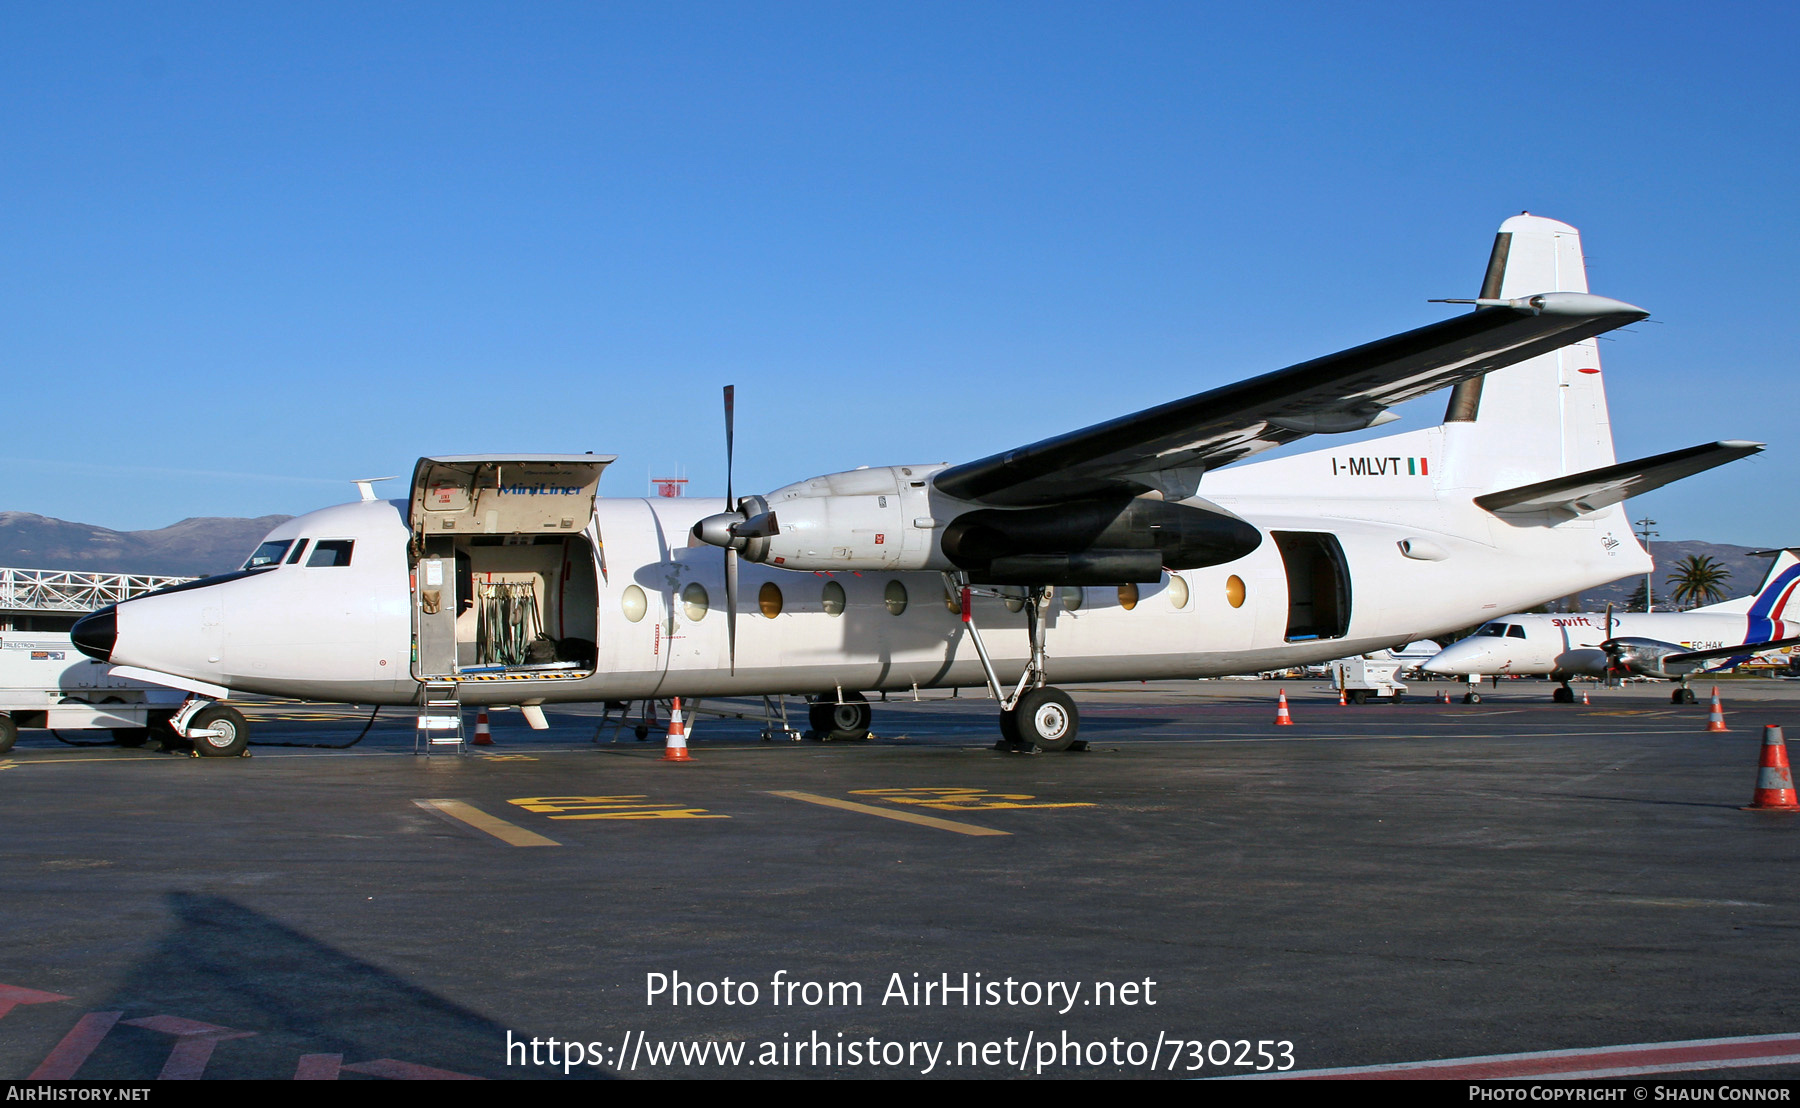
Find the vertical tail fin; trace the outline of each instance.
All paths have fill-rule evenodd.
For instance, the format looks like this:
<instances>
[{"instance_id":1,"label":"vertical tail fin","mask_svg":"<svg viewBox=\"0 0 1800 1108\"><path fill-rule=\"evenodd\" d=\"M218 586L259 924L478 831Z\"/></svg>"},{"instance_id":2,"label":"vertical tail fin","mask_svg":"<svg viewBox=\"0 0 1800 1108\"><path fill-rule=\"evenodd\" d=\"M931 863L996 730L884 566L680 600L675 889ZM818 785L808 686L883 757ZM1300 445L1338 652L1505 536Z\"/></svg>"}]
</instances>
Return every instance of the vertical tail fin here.
<instances>
[{"instance_id":1,"label":"vertical tail fin","mask_svg":"<svg viewBox=\"0 0 1800 1108\"><path fill-rule=\"evenodd\" d=\"M1746 642L1764 642L1788 637L1796 632L1796 624L1785 622L1790 600L1800 582L1800 560L1793 549L1784 549L1778 553L1763 584L1750 607ZM1796 609L1795 616L1800 618L1800 609Z\"/></svg>"},{"instance_id":2,"label":"vertical tail fin","mask_svg":"<svg viewBox=\"0 0 1800 1108\"><path fill-rule=\"evenodd\" d=\"M1484 491L1511 487L1610 465L1615 459L1596 339L1591 338L1455 387L1445 414L1447 465L1455 485ZM1578 230L1564 223L1524 213L1506 220L1498 232L1480 293L1483 298L1512 298L1550 291L1589 291Z\"/></svg>"},{"instance_id":3,"label":"vertical tail fin","mask_svg":"<svg viewBox=\"0 0 1800 1108\"><path fill-rule=\"evenodd\" d=\"M1751 617L1753 624L1758 620L1766 622L1783 618L1790 597L1800 581L1800 547L1750 552L1754 557L1773 557L1773 562L1762 583L1755 593L1692 609L1692 611L1719 614L1745 614ZM1781 636L1767 635L1760 639L1753 637L1744 641L1762 641Z\"/></svg>"}]
</instances>

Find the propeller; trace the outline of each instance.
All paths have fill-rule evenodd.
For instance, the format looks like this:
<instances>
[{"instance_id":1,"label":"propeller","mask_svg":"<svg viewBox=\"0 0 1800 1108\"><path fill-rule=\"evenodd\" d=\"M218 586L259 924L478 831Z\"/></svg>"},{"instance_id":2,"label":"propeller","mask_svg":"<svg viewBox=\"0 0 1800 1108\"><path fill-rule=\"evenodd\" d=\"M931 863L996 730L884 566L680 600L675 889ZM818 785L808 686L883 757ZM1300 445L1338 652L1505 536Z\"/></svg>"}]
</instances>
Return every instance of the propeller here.
<instances>
[{"instance_id":1,"label":"propeller","mask_svg":"<svg viewBox=\"0 0 1800 1108\"><path fill-rule=\"evenodd\" d=\"M735 647L738 581L738 549L736 543L724 546L725 564L725 590L726 594L729 672L735 676ZM723 397L727 459L726 514L737 513L737 504L733 496L734 418L735 387L727 384L723 390Z\"/></svg>"},{"instance_id":2,"label":"propeller","mask_svg":"<svg viewBox=\"0 0 1800 1108\"><path fill-rule=\"evenodd\" d=\"M1621 658L1614 644L1613 628L1614 624L1614 604L1609 601L1606 607L1604 619L1604 637L1600 648L1606 653L1608 661L1607 665L1608 677L1620 668Z\"/></svg>"},{"instance_id":3,"label":"propeller","mask_svg":"<svg viewBox=\"0 0 1800 1108\"><path fill-rule=\"evenodd\" d=\"M739 502L734 496L733 473L735 388L727 385L723 391L727 462L726 510L701 519L691 529L692 536L700 542L720 547L725 551L725 584L730 672L735 676L735 642L739 572L739 555L749 549L750 560L762 562L767 548L766 542L759 548L752 545L759 539L765 540L781 533L775 514L761 496L750 496Z\"/></svg>"}]
</instances>

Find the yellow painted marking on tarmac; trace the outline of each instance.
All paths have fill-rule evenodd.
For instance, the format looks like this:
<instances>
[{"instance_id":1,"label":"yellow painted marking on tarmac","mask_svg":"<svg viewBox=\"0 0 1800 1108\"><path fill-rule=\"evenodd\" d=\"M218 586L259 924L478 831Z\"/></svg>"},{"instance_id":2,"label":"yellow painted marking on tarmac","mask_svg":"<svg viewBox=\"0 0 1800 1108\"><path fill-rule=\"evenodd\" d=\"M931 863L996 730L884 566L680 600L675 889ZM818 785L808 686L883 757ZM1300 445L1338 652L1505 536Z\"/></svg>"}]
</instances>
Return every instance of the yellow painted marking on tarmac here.
<instances>
[{"instance_id":1,"label":"yellow painted marking on tarmac","mask_svg":"<svg viewBox=\"0 0 1800 1108\"><path fill-rule=\"evenodd\" d=\"M517 761L534 762L540 760L535 756L520 754L479 754L478 756L487 760L502 761Z\"/></svg>"},{"instance_id":2,"label":"yellow painted marking on tarmac","mask_svg":"<svg viewBox=\"0 0 1800 1108\"><path fill-rule=\"evenodd\" d=\"M1676 712L1665 710L1631 709L1621 709L1617 710L1594 710L1585 714L1597 716L1620 717L1634 716L1655 717L1666 717L1681 714Z\"/></svg>"},{"instance_id":3,"label":"yellow painted marking on tarmac","mask_svg":"<svg viewBox=\"0 0 1800 1108\"><path fill-rule=\"evenodd\" d=\"M3 771L17 768L17 763L14 761L9 759L4 761L0 761L0 771Z\"/></svg>"},{"instance_id":4,"label":"yellow painted marking on tarmac","mask_svg":"<svg viewBox=\"0 0 1800 1108\"><path fill-rule=\"evenodd\" d=\"M548 818L563 820L633 820L656 819L713 819L732 818L728 815L709 813L706 809L691 808L687 809L649 806L637 809L623 809L607 812L596 812L552 816Z\"/></svg>"},{"instance_id":5,"label":"yellow painted marking on tarmac","mask_svg":"<svg viewBox=\"0 0 1800 1108\"><path fill-rule=\"evenodd\" d=\"M993 793L974 787L922 787L909 788L852 790L852 795L869 795L892 803L922 806L951 811L1094 807L1092 802L1055 802L1025 803L1036 799L1034 795Z\"/></svg>"},{"instance_id":6,"label":"yellow painted marking on tarmac","mask_svg":"<svg viewBox=\"0 0 1800 1108\"><path fill-rule=\"evenodd\" d=\"M565 820L698 818L703 819L731 818L726 815L709 813L707 809L687 808L661 803L642 803L649 799L644 793L616 796L586 796L517 798L508 802L534 812L545 814L552 819Z\"/></svg>"},{"instance_id":7,"label":"yellow painted marking on tarmac","mask_svg":"<svg viewBox=\"0 0 1800 1108\"><path fill-rule=\"evenodd\" d=\"M560 846L561 843L493 816L465 802L448 799L418 799L413 802L423 808L437 811L514 846L527 847Z\"/></svg>"},{"instance_id":8,"label":"yellow painted marking on tarmac","mask_svg":"<svg viewBox=\"0 0 1800 1108\"><path fill-rule=\"evenodd\" d=\"M1010 832L967 824L912 812L900 811L797 791L772 791L771 795L920 825L972 836L1008 836Z\"/></svg>"},{"instance_id":9,"label":"yellow painted marking on tarmac","mask_svg":"<svg viewBox=\"0 0 1800 1108\"><path fill-rule=\"evenodd\" d=\"M138 752L131 754L121 752L113 756L57 758L30 758L24 762L15 761L10 765L2 768L19 768L28 765L87 762L95 762L119 764L151 761L162 762L175 761L149 752ZM185 762L185 758L179 760Z\"/></svg>"}]
</instances>

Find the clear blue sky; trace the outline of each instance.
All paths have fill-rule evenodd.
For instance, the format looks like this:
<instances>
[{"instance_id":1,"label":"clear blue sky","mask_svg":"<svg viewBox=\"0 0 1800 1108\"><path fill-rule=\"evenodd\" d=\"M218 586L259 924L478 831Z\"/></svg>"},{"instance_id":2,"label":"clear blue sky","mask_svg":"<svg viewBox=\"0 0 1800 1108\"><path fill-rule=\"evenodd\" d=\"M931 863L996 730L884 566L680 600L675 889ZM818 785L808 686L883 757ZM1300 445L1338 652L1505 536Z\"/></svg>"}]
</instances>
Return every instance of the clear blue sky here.
<instances>
[{"instance_id":1,"label":"clear blue sky","mask_svg":"<svg viewBox=\"0 0 1800 1108\"><path fill-rule=\"evenodd\" d=\"M159 527L187 516L296 513L354 497L348 478L408 472L421 453L590 450L621 455L602 491L640 496L650 470L685 469L699 495L724 491L719 386L738 385L738 489L745 493L860 464L965 460L1441 318L1427 297L1473 295L1497 223L1525 208L1581 227L1594 290L1648 307L1659 321L1602 344L1622 459L1726 437L1767 440L1769 452L1633 502L1668 537L1768 545L1800 542L1800 443L1794 442L1797 274L1796 11L1788 4L759 4L7 4L0 14L0 369L5 389L5 509L125 528ZM1442 398L1415 403L1392 430L1437 422Z\"/></svg>"}]
</instances>

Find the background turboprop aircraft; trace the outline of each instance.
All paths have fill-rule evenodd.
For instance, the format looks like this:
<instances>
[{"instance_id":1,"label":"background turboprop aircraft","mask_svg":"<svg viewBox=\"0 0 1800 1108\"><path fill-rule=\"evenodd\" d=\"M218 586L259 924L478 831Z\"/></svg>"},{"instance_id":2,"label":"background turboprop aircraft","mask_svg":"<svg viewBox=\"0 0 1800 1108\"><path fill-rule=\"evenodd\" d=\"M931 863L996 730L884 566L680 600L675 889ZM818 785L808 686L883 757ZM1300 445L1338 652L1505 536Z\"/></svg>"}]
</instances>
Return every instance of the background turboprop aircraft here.
<instances>
[{"instance_id":1,"label":"background turboprop aircraft","mask_svg":"<svg viewBox=\"0 0 1800 1108\"><path fill-rule=\"evenodd\" d=\"M1559 222L1523 214L1503 223L1470 312L1413 330L972 462L860 468L726 501L598 498L609 455L469 455L420 459L406 500L352 502L279 525L242 571L100 609L72 631L85 653L196 695L170 725L208 755L240 751L247 735L242 715L218 701L236 690L358 703L519 705L535 727L547 702L804 693L815 695L814 728L867 734L865 691L986 685L999 704L1002 737L1054 751L1076 741L1077 709L1057 682L1226 675L1319 662L1423 639L1650 568L1619 507L1625 497L1762 449L1758 443L1720 442L1616 464L1595 336L1646 317L1632 305L1588 294L1578 232ZM1246 465L1233 465L1276 445L1390 422L1390 405L1452 387L1443 425Z\"/></svg>"},{"instance_id":2,"label":"background turboprop aircraft","mask_svg":"<svg viewBox=\"0 0 1800 1108\"><path fill-rule=\"evenodd\" d=\"M1694 703L1695 696L1685 683L1692 674L1736 665L1799 644L1800 625L1785 622L1785 611L1800 579L1800 560L1792 549L1756 552L1776 558L1761 587L1754 594L1678 613L1601 613L1557 614L1517 613L1496 618L1444 650L1422 666L1428 673L1467 678L1472 686L1483 675L1507 674L1551 677L1563 683L1552 694L1557 702L1573 703L1570 677L1644 676L1682 682L1670 697L1673 703Z\"/></svg>"}]
</instances>

